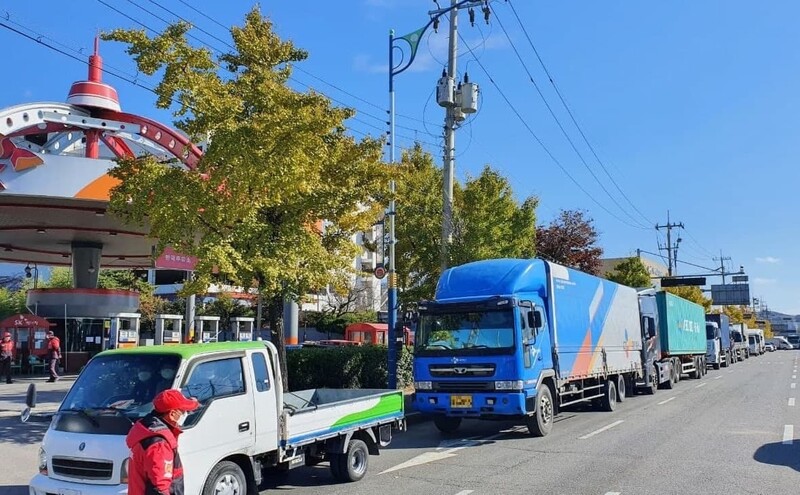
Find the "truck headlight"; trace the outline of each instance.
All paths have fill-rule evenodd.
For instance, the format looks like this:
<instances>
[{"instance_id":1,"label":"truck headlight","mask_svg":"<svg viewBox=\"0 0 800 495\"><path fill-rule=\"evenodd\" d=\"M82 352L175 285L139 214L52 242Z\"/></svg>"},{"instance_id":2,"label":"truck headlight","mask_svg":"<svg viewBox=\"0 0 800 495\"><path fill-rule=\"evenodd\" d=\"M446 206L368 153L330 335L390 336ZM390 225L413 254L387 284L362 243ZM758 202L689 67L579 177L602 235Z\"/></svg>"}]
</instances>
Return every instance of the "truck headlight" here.
<instances>
[{"instance_id":1,"label":"truck headlight","mask_svg":"<svg viewBox=\"0 0 800 495\"><path fill-rule=\"evenodd\" d=\"M39 473L43 475L48 475L47 456L45 451L41 446L38 453Z\"/></svg>"},{"instance_id":2,"label":"truck headlight","mask_svg":"<svg viewBox=\"0 0 800 495\"><path fill-rule=\"evenodd\" d=\"M414 382L415 389L420 390L430 390L434 387L432 387L432 382L430 381L417 381L419 382Z\"/></svg>"},{"instance_id":3,"label":"truck headlight","mask_svg":"<svg viewBox=\"0 0 800 495\"><path fill-rule=\"evenodd\" d=\"M126 458L122 463L121 468L120 483L122 484L126 484L128 483L129 473L129 464L130 458Z\"/></svg>"},{"instance_id":4,"label":"truck headlight","mask_svg":"<svg viewBox=\"0 0 800 495\"><path fill-rule=\"evenodd\" d=\"M517 380L515 381L495 381L495 390L523 390L523 380Z\"/></svg>"}]
</instances>

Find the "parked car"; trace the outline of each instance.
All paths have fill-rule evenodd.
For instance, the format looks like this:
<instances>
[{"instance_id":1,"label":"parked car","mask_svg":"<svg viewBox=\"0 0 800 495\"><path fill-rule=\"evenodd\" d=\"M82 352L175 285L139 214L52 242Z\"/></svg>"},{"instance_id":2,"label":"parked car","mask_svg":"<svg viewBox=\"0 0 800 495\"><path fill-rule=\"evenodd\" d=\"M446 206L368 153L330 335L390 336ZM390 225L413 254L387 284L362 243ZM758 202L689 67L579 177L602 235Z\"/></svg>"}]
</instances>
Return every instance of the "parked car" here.
<instances>
[{"instance_id":1,"label":"parked car","mask_svg":"<svg viewBox=\"0 0 800 495\"><path fill-rule=\"evenodd\" d=\"M774 352L776 349L774 344L772 343L769 343L765 344L765 350L770 352Z\"/></svg>"}]
</instances>

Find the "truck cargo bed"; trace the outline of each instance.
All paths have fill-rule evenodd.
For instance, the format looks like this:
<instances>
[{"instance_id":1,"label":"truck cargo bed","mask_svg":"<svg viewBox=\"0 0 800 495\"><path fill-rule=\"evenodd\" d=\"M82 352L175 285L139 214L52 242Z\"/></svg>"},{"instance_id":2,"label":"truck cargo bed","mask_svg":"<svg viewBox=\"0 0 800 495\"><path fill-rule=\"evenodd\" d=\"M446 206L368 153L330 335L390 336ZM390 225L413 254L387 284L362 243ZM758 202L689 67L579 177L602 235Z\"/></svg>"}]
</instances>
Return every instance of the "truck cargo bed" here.
<instances>
[{"instance_id":1,"label":"truck cargo bed","mask_svg":"<svg viewBox=\"0 0 800 495\"><path fill-rule=\"evenodd\" d=\"M284 393L284 427L281 434L281 444L285 447L299 446L321 439L336 436L350 429L356 429L380 423L390 423L403 418L404 397L402 391L363 389L359 390L347 389L311 389L295 392Z\"/></svg>"},{"instance_id":2,"label":"truck cargo bed","mask_svg":"<svg viewBox=\"0 0 800 495\"><path fill-rule=\"evenodd\" d=\"M704 307L667 292L657 292L656 297L659 316L659 330L662 352L672 356L689 355L704 355L706 351L705 316Z\"/></svg>"}]
</instances>

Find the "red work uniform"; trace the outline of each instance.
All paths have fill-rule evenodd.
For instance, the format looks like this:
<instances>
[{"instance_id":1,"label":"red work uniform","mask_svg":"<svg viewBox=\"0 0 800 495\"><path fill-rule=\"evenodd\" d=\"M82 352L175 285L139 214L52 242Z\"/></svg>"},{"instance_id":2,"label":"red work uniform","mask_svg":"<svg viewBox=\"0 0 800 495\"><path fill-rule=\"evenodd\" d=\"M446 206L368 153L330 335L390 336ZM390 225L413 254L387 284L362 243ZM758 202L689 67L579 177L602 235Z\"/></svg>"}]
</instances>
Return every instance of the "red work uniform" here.
<instances>
[{"instance_id":1,"label":"red work uniform","mask_svg":"<svg viewBox=\"0 0 800 495\"><path fill-rule=\"evenodd\" d=\"M128 495L183 495L184 491L183 476L183 471L179 454L177 437L180 433L179 429L170 427L154 413L137 422L131 429L126 438L127 445L131 450L131 458L129 470Z\"/></svg>"},{"instance_id":2,"label":"red work uniform","mask_svg":"<svg viewBox=\"0 0 800 495\"><path fill-rule=\"evenodd\" d=\"M6 383L12 383L11 374L11 368L14 356L15 348L15 342L11 339L11 335L9 332L5 332L2 339L0 342L0 374L6 374Z\"/></svg>"}]
</instances>

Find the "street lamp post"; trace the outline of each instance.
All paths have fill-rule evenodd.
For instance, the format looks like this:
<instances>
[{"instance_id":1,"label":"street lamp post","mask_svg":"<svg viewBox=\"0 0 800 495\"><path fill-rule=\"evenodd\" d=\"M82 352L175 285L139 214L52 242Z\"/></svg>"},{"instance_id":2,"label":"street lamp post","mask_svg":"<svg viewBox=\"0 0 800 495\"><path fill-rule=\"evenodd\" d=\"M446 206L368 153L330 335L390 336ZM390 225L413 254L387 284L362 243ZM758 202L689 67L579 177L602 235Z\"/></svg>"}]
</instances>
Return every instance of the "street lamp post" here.
<instances>
[{"instance_id":1,"label":"street lamp post","mask_svg":"<svg viewBox=\"0 0 800 495\"><path fill-rule=\"evenodd\" d=\"M36 289L38 288L38 266L35 262L32 268L29 262L25 268L25 274L26 278L30 278L34 277L34 284L33 288Z\"/></svg>"},{"instance_id":2,"label":"street lamp post","mask_svg":"<svg viewBox=\"0 0 800 495\"><path fill-rule=\"evenodd\" d=\"M429 12L430 19L423 27L404 36L395 38L394 31L390 29L389 38L389 97L390 101L389 142L389 161L391 165L396 162L395 149L395 104L394 77L407 70L415 60L419 44L424 34L431 25L438 27L440 17L461 7L478 5L488 3L488 0L463 0L459 1L451 0L451 6ZM403 341L403 329L398 333L398 309L397 298L398 294L396 274L395 251L396 240L395 235L396 209L395 194L397 185L393 179L390 183L391 198L387 215L389 219L389 249L388 278L388 341L389 345L388 356L388 387L394 389L397 385L397 343ZM410 46L410 54L408 58L401 57L399 62L395 66L394 50L398 49L403 54L402 48L394 43L400 39ZM449 226L445 225L443 231Z\"/></svg>"}]
</instances>

